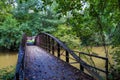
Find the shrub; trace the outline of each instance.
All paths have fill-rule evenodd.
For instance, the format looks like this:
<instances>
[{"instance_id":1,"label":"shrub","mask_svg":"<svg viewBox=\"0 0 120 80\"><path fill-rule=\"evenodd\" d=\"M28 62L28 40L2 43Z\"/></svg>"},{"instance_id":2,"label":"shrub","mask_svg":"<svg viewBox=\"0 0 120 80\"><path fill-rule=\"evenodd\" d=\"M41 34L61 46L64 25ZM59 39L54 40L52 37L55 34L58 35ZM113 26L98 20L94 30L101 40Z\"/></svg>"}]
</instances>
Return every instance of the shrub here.
<instances>
[{"instance_id":1,"label":"shrub","mask_svg":"<svg viewBox=\"0 0 120 80\"><path fill-rule=\"evenodd\" d=\"M11 66L6 68L0 69L0 80L13 80L14 79L15 67L13 66Z\"/></svg>"}]
</instances>

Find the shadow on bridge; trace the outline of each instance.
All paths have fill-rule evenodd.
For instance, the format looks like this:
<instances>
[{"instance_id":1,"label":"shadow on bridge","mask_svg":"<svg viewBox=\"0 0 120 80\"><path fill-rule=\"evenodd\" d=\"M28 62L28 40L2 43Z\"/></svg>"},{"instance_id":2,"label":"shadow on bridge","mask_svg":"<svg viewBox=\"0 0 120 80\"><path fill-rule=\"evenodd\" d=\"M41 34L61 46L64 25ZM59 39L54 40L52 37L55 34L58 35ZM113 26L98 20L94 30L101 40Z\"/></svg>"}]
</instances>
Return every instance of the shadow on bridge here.
<instances>
[{"instance_id":1,"label":"shadow on bridge","mask_svg":"<svg viewBox=\"0 0 120 80\"><path fill-rule=\"evenodd\" d=\"M77 53L87 55L87 56L99 58L105 60L106 64L105 65L105 70L104 70L97 68L94 66L89 65L83 61L80 57L81 56L76 55L74 51L70 50L66 45L56 38L49 34L45 33L41 33L36 36L37 37L31 38L35 40L35 42L33 41L35 43L28 43L27 41L27 37L24 33L19 50L18 61L16 68L15 80L97 80L103 80L103 79L98 72L99 71L100 71L106 74L106 79L108 79L108 59L106 58L94 55L81 52L77 52ZM76 62L73 63L79 63L80 66L79 69L76 68L72 66L69 60L72 59L76 61ZM61 56L64 56L65 58L63 61L61 58ZM85 69L88 72L86 73L85 74ZM73 57L70 57L71 56Z\"/></svg>"}]
</instances>

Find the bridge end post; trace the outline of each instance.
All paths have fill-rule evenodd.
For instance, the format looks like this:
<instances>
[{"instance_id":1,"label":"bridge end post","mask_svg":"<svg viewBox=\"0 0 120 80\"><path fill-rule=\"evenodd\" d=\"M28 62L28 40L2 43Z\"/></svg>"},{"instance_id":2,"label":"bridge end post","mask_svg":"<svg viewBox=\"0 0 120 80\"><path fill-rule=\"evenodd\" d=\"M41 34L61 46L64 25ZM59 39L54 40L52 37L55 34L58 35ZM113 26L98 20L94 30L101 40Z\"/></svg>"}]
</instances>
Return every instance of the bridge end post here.
<instances>
[{"instance_id":1,"label":"bridge end post","mask_svg":"<svg viewBox=\"0 0 120 80\"><path fill-rule=\"evenodd\" d=\"M16 76L15 80L19 80L19 73L16 73L15 76Z\"/></svg>"}]
</instances>

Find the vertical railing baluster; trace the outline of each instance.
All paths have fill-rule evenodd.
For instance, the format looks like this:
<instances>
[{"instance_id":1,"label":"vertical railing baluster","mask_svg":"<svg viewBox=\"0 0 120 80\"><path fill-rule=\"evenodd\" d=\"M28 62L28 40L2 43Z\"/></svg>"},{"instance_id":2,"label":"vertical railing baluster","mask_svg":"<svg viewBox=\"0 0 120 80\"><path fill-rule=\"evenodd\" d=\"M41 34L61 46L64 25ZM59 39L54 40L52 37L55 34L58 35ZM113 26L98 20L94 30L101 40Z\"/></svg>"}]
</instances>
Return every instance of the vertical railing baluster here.
<instances>
[{"instance_id":1,"label":"vertical railing baluster","mask_svg":"<svg viewBox=\"0 0 120 80\"><path fill-rule=\"evenodd\" d=\"M43 35L39 35L39 37L38 37L40 41L39 42L39 47L43 48L42 47L42 43L41 36Z\"/></svg>"},{"instance_id":2,"label":"vertical railing baluster","mask_svg":"<svg viewBox=\"0 0 120 80\"><path fill-rule=\"evenodd\" d=\"M38 37L38 46L41 47L41 41L42 41L40 37L42 36L40 34Z\"/></svg>"},{"instance_id":3,"label":"vertical railing baluster","mask_svg":"<svg viewBox=\"0 0 120 80\"><path fill-rule=\"evenodd\" d=\"M42 42L43 46L43 49L45 49L46 42L45 35L43 35L43 44Z\"/></svg>"},{"instance_id":4,"label":"vertical railing baluster","mask_svg":"<svg viewBox=\"0 0 120 80\"><path fill-rule=\"evenodd\" d=\"M45 45L46 49L47 52L48 49L47 47L48 43L48 39L46 34L46 47Z\"/></svg>"},{"instance_id":5,"label":"vertical railing baluster","mask_svg":"<svg viewBox=\"0 0 120 80\"><path fill-rule=\"evenodd\" d=\"M82 64L80 64L80 70L83 71L84 71L84 66L83 68Z\"/></svg>"},{"instance_id":6,"label":"vertical railing baluster","mask_svg":"<svg viewBox=\"0 0 120 80\"><path fill-rule=\"evenodd\" d=\"M52 53L54 56L54 39L52 39Z\"/></svg>"},{"instance_id":7,"label":"vertical railing baluster","mask_svg":"<svg viewBox=\"0 0 120 80\"><path fill-rule=\"evenodd\" d=\"M16 73L16 80L19 80L19 73Z\"/></svg>"},{"instance_id":8,"label":"vertical railing baluster","mask_svg":"<svg viewBox=\"0 0 120 80\"><path fill-rule=\"evenodd\" d=\"M24 56L26 55L23 55L22 62L22 70L24 70Z\"/></svg>"},{"instance_id":9,"label":"vertical railing baluster","mask_svg":"<svg viewBox=\"0 0 120 80\"><path fill-rule=\"evenodd\" d=\"M82 64L78 63L80 64L80 70L83 71L84 71L84 66L83 68ZM80 59L80 52L79 54L79 61Z\"/></svg>"},{"instance_id":10,"label":"vertical railing baluster","mask_svg":"<svg viewBox=\"0 0 120 80\"><path fill-rule=\"evenodd\" d=\"M44 38L45 44L44 42L45 46L44 44L44 49L47 50L46 46L47 44L46 34L45 36L44 34Z\"/></svg>"},{"instance_id":11,"label":"vertical railing baluster","mask_svg":"<svg viewBox=\"0 0 120 80\"><path fill-rule=\"evenodd\" d=\"M41 37L42 40L41 45L42 43L42 48L45 49L44 47L45 45L45 36L43 34Z\"/></svg>"},{"instance_id":12,"label":"vertical railing baluster","mask_svg":"<svg viewBox=\"0 0 120 80\"><path fill-rule=\"evenodd\" d=\"M69 62L69 54L67 50L66 52L66 62L70 63Z\"/></svg>"},{"instance_id":13,"label":"vertical railing baluster","mask_svg":"<svg viewBox=\"0 0 120 80\"><path fill-rule=\"evenodd\" d=\"M106 58L105 69L106 67L106 80L110 80L108 78L108 58Z\"/></svg>"},{"instance_id":14,"label":"vertical railing baluster","mask_svg":"<svg viewBox=\"0 0 120 80\"><path fill-rule=\"evenodd\" d=\"M42 44L41 35L38 36L39 40L39 47L42 47Z\"/></svg>"},{"instance_id":15,"label":"vertical railing baluster","mask_svg":"<svg viewBox=\"0 0 120 80\"><path fill-rule=\"evenodd\" d=\"M81 64L79 62L79 68L81 71ZM79 61L80 59L80 52L79 54Z\"/></svg>"},{"instance_id":16,"label":"vertical railing baluster","mask_svg":"<svg viewBox=\"0 0 120 80\"><path fill-rule=\"evenodd\" d=\"M39 47L42 47L41 42L43 40L40 39L41 35L38 35L38 40L39 40L38 44L39 42Z\"/></svg>"},{"instance_id":17,"label":"vertical railing baluster","mask_svg":"<svg viewBox=\"0 0 120 80\"><path fill-rule=\"evenodd\" d=\"M48 35L48 50L50 54L51 47L50 44L51 46L50 37Z\"/></svg>"},{"instance_id":18,"label":"vertical railing baluster","mask_svg":"<svg viewBox=\"0 0 120 80\"><path fill-rule=\"evenodd\" d=\"M45 49L46 42L45 37L45 35L43 35L43 44L42 42L43 46L43 49Z\"/></svg>"},{"instance_id":19,"label":"vertical railing baluster","mask_svg":"<svg viewBox=\"0 0 120 80\"><path fill-rule=\"evenodd\" d=\"M60 58L60 46L58 42L57 44L57 48L58 58Z\"/></svg>"}]
</instances>

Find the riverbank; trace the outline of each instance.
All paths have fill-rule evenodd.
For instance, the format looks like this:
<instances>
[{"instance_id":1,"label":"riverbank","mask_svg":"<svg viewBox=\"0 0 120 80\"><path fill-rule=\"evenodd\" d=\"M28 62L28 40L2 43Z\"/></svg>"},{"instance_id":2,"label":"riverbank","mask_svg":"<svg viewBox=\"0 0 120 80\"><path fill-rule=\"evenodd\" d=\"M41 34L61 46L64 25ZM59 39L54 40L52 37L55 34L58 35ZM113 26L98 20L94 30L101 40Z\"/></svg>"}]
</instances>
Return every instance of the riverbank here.
<instances>
[{"instance_id":1,"label":"riverbank","mask_svg":"<svg viewBox=\"0 0 120 80\"><path fill-rule=\"evenodd\" d=\"M5 68L0 69L0 80L13 80L14 79L15 71L15 64L14 66L10 66Z\"/></svg>"}]
</instances>

